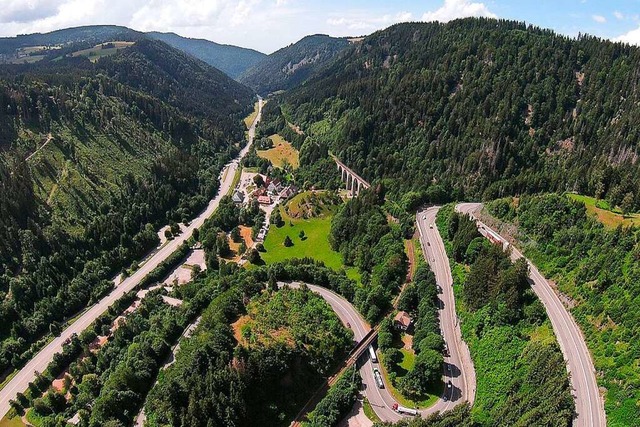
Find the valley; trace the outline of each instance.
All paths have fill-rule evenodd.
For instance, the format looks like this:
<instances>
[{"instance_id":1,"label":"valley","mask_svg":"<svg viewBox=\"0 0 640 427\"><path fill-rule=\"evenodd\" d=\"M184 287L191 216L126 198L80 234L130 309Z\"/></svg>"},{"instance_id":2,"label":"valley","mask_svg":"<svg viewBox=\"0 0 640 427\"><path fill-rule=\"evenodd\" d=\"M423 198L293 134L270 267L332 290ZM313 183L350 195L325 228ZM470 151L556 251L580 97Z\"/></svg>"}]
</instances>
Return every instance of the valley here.
<instances>
[{"instance_id":1,"label":"valley","mask_svg":"<svg viewBox=\"0 0 640 427\"><path fill-rule=\"evenodd\" d=\"M579 33L576 37L489 13L452 20L389 18L366 21L380 28L362 36L307 35L270 53L178 34L171 27L141 31L115 25L90 25L0 39L0 426L161 427L337 426L398 427L493 426L622 427L637 425L640 414L640 230L640 169L637 163L640 92L640 48L626 43ZM362 28L354 20L331 17L326 25ZM260 29L242 25L236 17L228 20L250 38ZM285 2L277 2L285 20Z\"/></svg>"}]
</instances>

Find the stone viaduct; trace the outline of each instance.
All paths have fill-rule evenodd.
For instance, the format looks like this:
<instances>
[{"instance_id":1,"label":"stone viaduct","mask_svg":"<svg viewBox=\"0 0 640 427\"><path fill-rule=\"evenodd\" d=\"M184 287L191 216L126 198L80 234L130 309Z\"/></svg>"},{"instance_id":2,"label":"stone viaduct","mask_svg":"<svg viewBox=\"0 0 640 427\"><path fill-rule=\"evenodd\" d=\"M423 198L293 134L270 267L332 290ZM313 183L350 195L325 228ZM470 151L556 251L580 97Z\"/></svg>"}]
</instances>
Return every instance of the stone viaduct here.
<instances>
[{"instance_id":1,"label":"stone viaduct","mask_svg":"<svg viewBox=\"0 0 640 427\"><path fill-rule=\"evenodd\" d=\"M358 196L362 189L368 189L370 186L370 184L343 163L335 156L331 155L334 160L337 164L338 170L341 174L341 180L346 183L346 188L350 193L352 197Z\"/></svg>"}]
</instances>

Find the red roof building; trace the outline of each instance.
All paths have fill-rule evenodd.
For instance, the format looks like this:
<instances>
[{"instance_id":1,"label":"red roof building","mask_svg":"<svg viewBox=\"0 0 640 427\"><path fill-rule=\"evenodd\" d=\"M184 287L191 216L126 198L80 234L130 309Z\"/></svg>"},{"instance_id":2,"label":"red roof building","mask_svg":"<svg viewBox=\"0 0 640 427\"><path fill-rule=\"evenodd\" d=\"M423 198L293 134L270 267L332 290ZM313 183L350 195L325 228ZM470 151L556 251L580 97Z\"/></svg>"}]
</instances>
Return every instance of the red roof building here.
<instances>
[{"instance_id":1,"label":"red roof building","mask_svg":"<svg viewBox=\"0 0 640 427\"><path fill-rule=\"evenodd\" d=\"M261 204L271 204L271 200L270 196L266 195L262 195L258 197L258 202Z\"/></svg>"}]
</instances>

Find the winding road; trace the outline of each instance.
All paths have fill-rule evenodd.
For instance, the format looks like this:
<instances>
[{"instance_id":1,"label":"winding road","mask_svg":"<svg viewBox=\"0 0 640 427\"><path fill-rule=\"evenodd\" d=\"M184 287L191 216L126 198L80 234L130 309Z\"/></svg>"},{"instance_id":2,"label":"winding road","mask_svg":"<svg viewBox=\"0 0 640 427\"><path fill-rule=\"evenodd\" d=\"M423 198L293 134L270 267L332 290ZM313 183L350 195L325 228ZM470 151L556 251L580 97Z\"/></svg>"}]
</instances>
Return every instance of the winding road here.
<instances>
[{"instance_id":1,"label":"winding road","mask_svg":"<svg viewBox=\"0 0 640 427\"><path fill-rule=\"evenodd\" d=\"M443 242L436 227L432 228L428 225L435 223L435 217L439 208L435 207L418 213L417 220L421 243L425 257L435 274L437 284L442 288L441 299L440 322L443 337L449 348L443 368L443 375L445 382L451 380L452 388L445 387L443 394L434 405L419 411L423 417L439 412L444 412L463 402L474 403L476 383L475 373L468 346L463 342L456 314L450 266ZM381 389L377 387L372 369L378 365L372 362L366 351L361 360L360 372L364 387L364 394L380 419L393 422L408 417L393 410L393 405L397 402L387 388ZM331 290L315 285L306 285L325 299L345 325L349 324L354 333L354 340L359 343L367 334L371 328L351 303ZM287 285L299 288L299 283L295 282ZM286 285L280 282L280 286Z\"/></svg>"},{"instance_id":2,"label":"winding road","mask_svg":"<svg viewBox=\"0 0 640 427\"><path fill-rule=\"evenodd\" d=\"M91 325L94 320L103 313L119 298L136 287L141 280L175 251L184 242L189 239L194 230L202 226L206 219L210 217L217 208L222 197L228 193L231 188L235 174L243 157L247 154L255 136L255 128L261 117L263 102L262 98L259 98L258 113L248 132L248 142L235 159L228 163L220 177L220 185L218 193L215 198L210 201L207 207L198 217L194 218L190 225L177 237L155 250L138 270L122 282L100 301L88 309L74 322L64 330L29 361L0 391L0 420L10 409L9 400L15 398L18 392L24 392L27 388L29 383L35 379L35 373L44 371L53 358L54 354L61 352L63 343L74 334L79 334Z\"/></svg>"},{"instance_id":3,"label":"winding road","mask_svg":"<svg viewBox=\"0 0 640 427\"><path fill-rule=\"evenodd\" d=\"M570 313L562 303L548 282L531 262L527 260L530 270L530 280L534 291L543 304L550 319L556 337L567 364L567 369L570 374L570 380L573 392L577 415L573 423L574 427L606 427L606 417L603 400L598 389L594 365L584 339L582 332ZM469 215L476 220L480 231L486 237L487 229L499 236L497 232L480 221L474 214L483 207L480 203L463 203L456 206L457 211ZM524 257L518 249L511 245L511 260L516 260Z\"/></svg>"}]
</instances>

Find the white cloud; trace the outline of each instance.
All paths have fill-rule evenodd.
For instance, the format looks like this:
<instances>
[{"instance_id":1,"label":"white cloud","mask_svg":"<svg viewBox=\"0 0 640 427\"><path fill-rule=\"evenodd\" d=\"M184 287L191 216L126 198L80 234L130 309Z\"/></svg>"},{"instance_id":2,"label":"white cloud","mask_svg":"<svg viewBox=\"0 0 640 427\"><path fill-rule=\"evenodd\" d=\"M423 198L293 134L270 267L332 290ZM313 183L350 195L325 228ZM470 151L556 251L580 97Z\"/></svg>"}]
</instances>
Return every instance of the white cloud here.
<instances>
[{"instance_id":1,"label":"white cloud","mask_svg":"<svg viewBox=\"0 0 640 427\"><path fill-rule=\"evenodd\" d=\"M326 20L327 24L334 27L340 27L347 30L354 31L359 31L376 30L396 23L410 21L413 15L409 12L400 12L394 15L390 14L374 17L367 16L367 13L359 13L343 14L339 17L335 16L331 17Z\"/></svg>"},{"instance_id":2,"label":"white cloud","mask_svg":"<svg viewBox=\"0 0 640 427\"><path fill-rule=\"evenodd\" d=\"M9 23L13 22L22 23L30 22L37 19L43 19L55 15L59 7L63 0L29 0L25 1L17 0L5 0L1 2L0 15L0 23Z\"/></svg>"},{"instance_id":3,"label":"white cloud","mask_svg":"<svg viewBox=\"0 0 640 427\"><path fill-rule=\"evenodd\" d=\"M592 14L592 18L595 22L600 23L606 23L606 21L607 21L605 17L601 15L594 14L593 16Z\"/></svg>"},{"instance_id":4,"label":"white cloud","mask_svg":"<svg viewBox=\"0 0 640 427\"><path fill-rule=\"evenodd\" d=\"M623 13L620 12L616 10L616 11L613 12L614 17L618 19L619 20L623 20L625 18Z\"/></svg>"},{"instance_id":5,"label":"white cloud","mask_svg":"<svg viewBox=\"0 0 640 427\"><path fill-rule=\"evenodd\" d=\"M640 45L640 27L639 27L613 39L615 41L623 42L628 43L634 45Z\"/></svg>"},{"instance_id":6,"label":"white cloud","mask_svg":"<svg viewBox=\"0 0 640 427\"><path fill-rule=\"evenodd\" d=\"M455 19L469 17L484 17L497 18L496 14L492 13L484 3L473 2L466 0L445 0L443 5L437 10L424 13L422 17L422 21L434 21L447 22Z\"/></svg>"}]
</instances>

